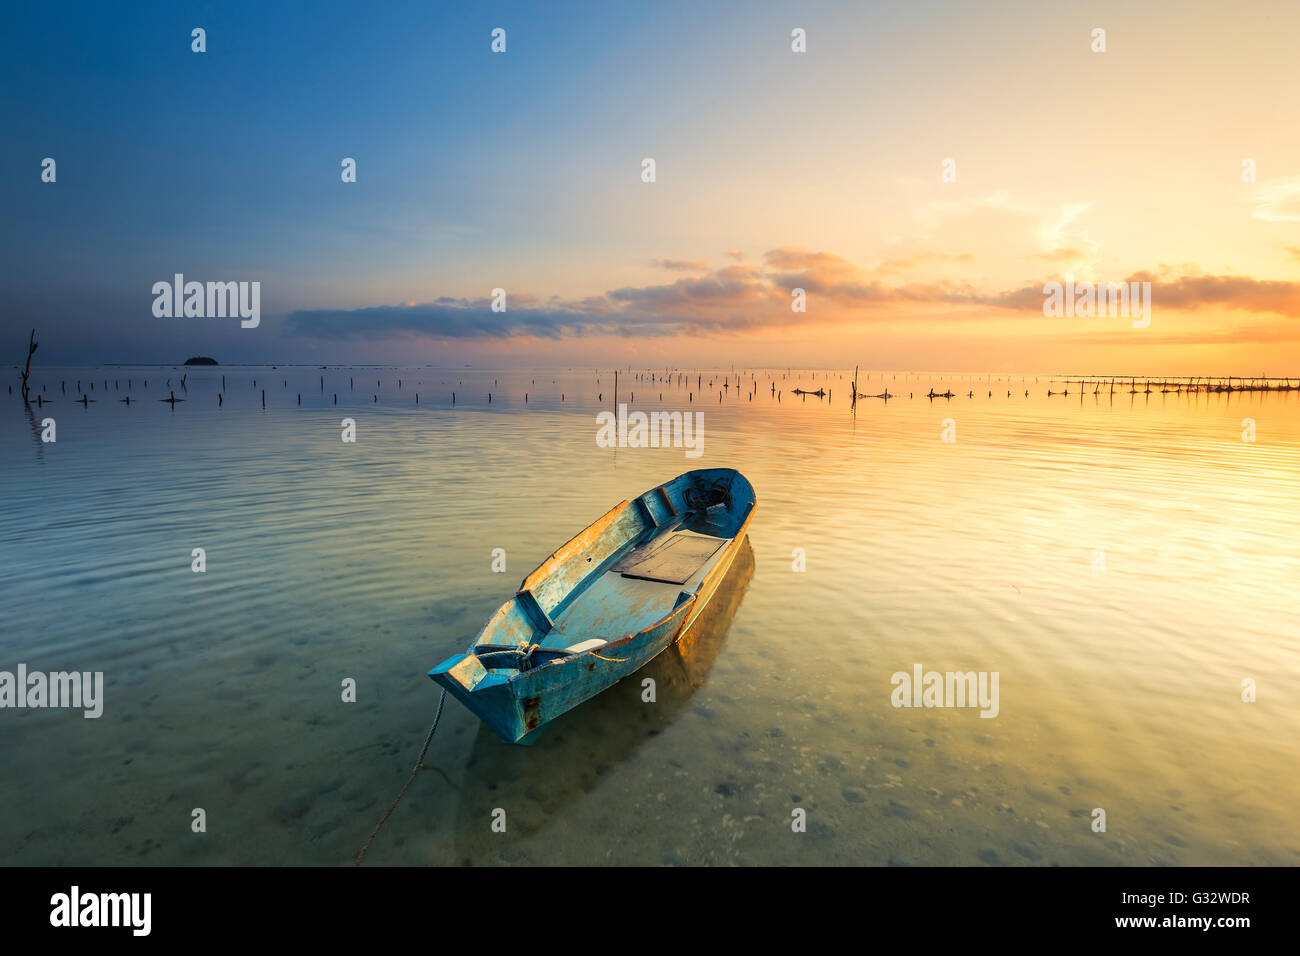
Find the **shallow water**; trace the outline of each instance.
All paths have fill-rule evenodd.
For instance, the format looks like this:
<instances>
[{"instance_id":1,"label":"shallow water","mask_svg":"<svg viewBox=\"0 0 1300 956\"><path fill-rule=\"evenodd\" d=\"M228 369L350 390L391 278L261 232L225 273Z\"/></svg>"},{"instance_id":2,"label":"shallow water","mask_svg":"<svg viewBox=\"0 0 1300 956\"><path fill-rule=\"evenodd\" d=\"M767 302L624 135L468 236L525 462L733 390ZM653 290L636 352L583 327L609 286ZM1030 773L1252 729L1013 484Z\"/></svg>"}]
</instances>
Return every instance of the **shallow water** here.
<instances>
[{"instance_id":1,"label":"shallow water","mask_svg":"<svg viewBox=\"0 0 1300 956\"><path fill-rule=\"evenodd\" d=\"M682 647L560 720L532 748L506 746L450 699L423 772L370 851L369 863L1295 864L1300 861L1300 634L1293 601L1300 579L1300 394L1048 393L1048 378L863 375L863 391L898 394L848 410L849 373L755 373L717 399L722 372L663 385L620 375L620 397L635 409L703 411L704 455L688 459L681 448L599 448L594 413L611 405L612 373L571 370L228 368L183 370L120 368L38 370L35 386L55 402L26 414L17 396L0 396L0 669L104 671L106 701L97 721L70 710L0 710L0 859L9 864L348 864L407 777L438 700L425 671L463 647L530 569L611 506L692 467L739 467L759 495L749 543L712 610ZM999 672L999 711L893 707L891 674L925 670ZM72 402L75 380L96 381L89 408ZM792 396L793 386L832 388L830 400ZM357 420L357 443L341 442L341 418ZM645 674L656 677L658 701L641 702ZM191 833L192 809L207 811L207 833ZM56 419L57 442L39 441L44 417ZM191 572L191 549L206 549L206 573ZM492 549L506 549L507 573L492 573ZM341 701L343 679L356 679L358 702ZM791 832L793 809L807 811L807 832ZM1242 702L1242 680L1257 682L1257 702ZM1106 810L1106 832L1092 832L1094 807ZM506 833L490 829L496 808L506 811ZM950 386L959 398L923 399Z\"/></svg>"}]
</instances>

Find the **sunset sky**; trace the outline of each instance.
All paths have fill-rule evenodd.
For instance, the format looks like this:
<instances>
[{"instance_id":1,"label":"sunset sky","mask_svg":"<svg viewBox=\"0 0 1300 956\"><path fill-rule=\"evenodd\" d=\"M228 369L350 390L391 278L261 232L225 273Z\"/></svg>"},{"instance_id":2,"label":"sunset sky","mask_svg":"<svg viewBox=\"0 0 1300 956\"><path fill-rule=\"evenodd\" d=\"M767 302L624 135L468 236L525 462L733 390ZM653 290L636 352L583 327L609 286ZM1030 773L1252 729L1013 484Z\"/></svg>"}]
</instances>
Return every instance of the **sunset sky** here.
<instances>
[{"instance_id":1,"label":"sunset sky","mask_svg":"<svg viewBox=\"0 0 1300 956\"><path fill-rule=\"evenodd\" d=\"M200 351L233 362L691 366L852 366L928 370L1300 375L1300 5L1282 0L1130 2L649 3L424 3L29 5L9 10L0 49L3 96L2 360L19 362L35 325L45 363L178 361ZM242 330L234 319L156 319L151 286L180 272L197 281L261 281L262 325ZM1152 281L1151 327L1135 330L1128 318L1045 318L1042 283L1070 273L1081 282ZM791 312L791 287L807 289L807 313ZM340 182L342 158L356 158L357 183ZM190 52L192 28L207 30L207 53ZM791 52L792 29L807 30L807 53ZM507 290L507 312L490 311L491 290ZM44 157L57 160L57 182L40 181ZM490 51L494 27L507 30L506 53ZM656 182L641 181L643 158L656 160ZM1106 52L1092 52L1094 28L1106 29ZM955 160L956 182L940 180L944 159ZM1244 160L1253 159L1256 182L1242 181Z\"/></svg>"}]
</instances>

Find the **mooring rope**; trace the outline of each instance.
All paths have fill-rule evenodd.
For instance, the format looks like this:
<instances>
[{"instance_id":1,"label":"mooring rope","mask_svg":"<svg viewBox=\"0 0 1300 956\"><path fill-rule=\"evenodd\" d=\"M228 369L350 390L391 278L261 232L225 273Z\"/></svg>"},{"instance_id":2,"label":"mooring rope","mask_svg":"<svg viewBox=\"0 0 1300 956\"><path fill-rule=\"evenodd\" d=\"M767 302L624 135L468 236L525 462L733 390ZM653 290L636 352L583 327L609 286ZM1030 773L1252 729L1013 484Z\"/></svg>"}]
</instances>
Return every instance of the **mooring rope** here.
<instances>
[{"instance_id":1,"label":"mooring rope","mask_svg":"<svg viewBox=\"0 0 1300 956\"><path fill-rule=\"evenodd\" d=\"M354 866L360 866L365 856L381 829L395 810L416 778L423 765L424 760L438 725L447 693L447 688L443 688L436 712L430 729L418 758L409 778L387 811L380 820L354 861Z\"/></svg>"},{"instance_id":2,"label":"mooring rope","mask_svg":"<svg viewBox=\"0 0 1300 956\"><path fill-rule=\"evenodd\" d=\"M502 649L491 651L480 651L475 654L479 658L509 654L515 654L520 656L522 664L526 664L530 661L532 653L541 646L537 643L530 644L526 641L521 641L517 646L507 649ZM519 670L525 670L522 665Z\"/></svg>"},{"instance_id":3,"label":"mooring rope","mask_svg":"<svg viewBox=\"0 0 1300 956\"><path fill-rule=\"evenodd\" d=\"M517 647L499 650L477 652L477 657L482 658L507 654L519 655L521 659L519 670L525 670L533 652L542 646L536 643L529 645L522 641ZM624 662L629 659L621 659L605 657L592 651L587 651L594 657L611 662Z\"/></svg>"}]
</instances>

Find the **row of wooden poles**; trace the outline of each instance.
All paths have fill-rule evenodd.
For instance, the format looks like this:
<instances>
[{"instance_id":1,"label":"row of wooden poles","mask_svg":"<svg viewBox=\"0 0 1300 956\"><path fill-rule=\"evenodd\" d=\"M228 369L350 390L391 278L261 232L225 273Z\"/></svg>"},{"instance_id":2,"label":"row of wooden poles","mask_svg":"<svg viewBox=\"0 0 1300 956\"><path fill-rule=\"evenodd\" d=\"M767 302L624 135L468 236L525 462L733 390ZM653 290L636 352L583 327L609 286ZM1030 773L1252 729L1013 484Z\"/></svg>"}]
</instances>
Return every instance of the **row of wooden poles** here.
<instances>
[{"instance_id":1,"label":"row of wooden poles","mask_svg":"<svg viewBox=\"0 0 1300 956\"><path fill-rule=\"evenodd\" d=\"M1130 392L1216 393L1233 392L1263 392L1300 390L1300 378L1293 383L1291 378L1246 377L1205 377L1199 376L1180 378L1145 378L1138 376L1085 376L1080 378L1055 380L1067 385L1093 386L1095 392L1101 392L1104 385L1114 392L1117 385L1122 392L1126 384ZM1136 387L1140 384L1144 385L1143 390Z\"/></svg>"},{"instance_id":2,"label":"row of wooden poles","mask_svg":"<svg viewBox=\"0 0 1300 956\"><path fill-rule=\"evenodd\" d=\"M1300 379L1258 377L1250 378L1233 376L1221 377L1190 376L1183 378L1149 378L1131 376L1088 376L1053 378L1048 381L1067 385L1064 391L1048 390L1048 396L1069 394L1069 386L1078 385L1082 391L1092 385L1094 394L1119 391L1134 394L1158 392L1189 393L1263 392L1300 390ZM648 384L652 392L657 391L662 401L665 386L687 391L688 402L693 403L697 394L703 395L705 387L712 390L716 388L719 402L734 388L737 397L743 395L752 402L760 390L756 372L711 373L706 387L704 374L670 370L633 372L629 369L633 382ZM849 394L851 406L855 407L859 399L874 398L887 400L898 397L883 385L885 373L881 373L882 391L870 394L859 391L859 368L855 368ZM88 389L83 391L81 379L75 379L74 384L79 397L73 400L85 406L97 400L88 396L95 391L95 381L87 381ZM791 392L802 397L809 396L831 400L833 391L821 385L815 389L795 387ZM157 400L173 405L186 401L185 397L176 397L170 378L166 378L164 387L169 389L168 396ZM771 398L781 402L783 389L778 389L776 377L764 376ZM944 392L936 392L932 385L927 393L921 393L924 398L952 398L956 396L949 386ZM789 370L780 377L785 380L807 374L810 382L817 384L818 372L797 373ZM615 369L612 390L613 405L618 405L620 370ZM127 378L127 396L118 400L124 404L131 404L134 378ZM221 391L217 394L219 406L224 405L227 382L224 372L221 377ZM384 385L381 379L377 379L372 401L377 404ZM597 402L604 402L600 373L596 372ZM38 406L53 401L45 398L45 385L35 397ZM822 371L823 382L828 382L833 376L843 380L843 374ZM178 387L188 396L187 373L181 376ZM68 380L60 380L60 395L67 395ZM260 389L261 407L266 408L266 389ZM120 379L114 378L112 388L115 392L121 390ZM319 391L325 393L325 375L320 375ZM349 376L349 391L355 391L355 376ZM103 392L109 392L109 378L102 379ZM450 392L450 404L456 406L457 391ZM398 391L404 390L403 378L396 379ZM635 401L635 390L628 390L628 401ZM486 392L488 404L493 401L493 391ZM338 403L338 392L332 392L333 405ZM990 383L995 379L992 375L979 377ZM525 403L530 402L530 391L523 394ZM415 403L420 403L420 394L417 390L414 394ZM297 404L302 405L302 394L297 392ZM258 389L257 379L252 379L251 388ZM142 379L144 390L149 388L148 379ZM561 401L567 401L567 394L561 391ZM692 376L696 379L694 389L690 389ZM915 397L915 391L908 391L908 398ZM282 379L282 387L287 389L287 379ZM747 374L750 379L749 384L742 381ZM968 390L968 397L974 397L974 390ZM953 379L941 377L941 381L947 382ZM909 373L902 373L906 381ZM1022 384L1027 376L1020 376ZM1006 376L1008 382L1015 376Z\"/></svg>"}]
</instances>

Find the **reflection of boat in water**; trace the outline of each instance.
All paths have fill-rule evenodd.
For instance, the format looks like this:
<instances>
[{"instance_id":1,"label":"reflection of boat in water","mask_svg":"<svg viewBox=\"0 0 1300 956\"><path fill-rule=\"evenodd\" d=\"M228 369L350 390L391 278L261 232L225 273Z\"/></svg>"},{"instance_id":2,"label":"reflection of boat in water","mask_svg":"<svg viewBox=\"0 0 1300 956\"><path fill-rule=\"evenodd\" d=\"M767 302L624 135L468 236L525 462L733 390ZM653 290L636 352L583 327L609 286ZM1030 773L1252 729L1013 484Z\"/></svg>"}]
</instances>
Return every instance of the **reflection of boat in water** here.
<instances>
[{"instance_id":1,"label":"reflection of boat in water","mask_svg":"<svg viewBox=\"0 0 1300 956\"><path fill-rule=\"evenodd\" d=\"M512 818L536 833L578 799L598 788L609 770L628 761L642 743L666 730L687 708L695 691L704 685L724 645L756 566L750 540L745 536L727 573L707 607L678 641L639 670L633 678L620 683L552 723L547 733L533 748L507 746L486 726L481 724L459 786L456 834L457 857L470 858L494 857L501 845L486 825L494 808L509 805ZM654 702L646 701L646 679L654 680ZM521 796L506 799L504 788Z\"/></svg>"},{"instance_id":2,"label":"reflection of boat in water","mask_svg":"<svg viewBox=\"0 0 1300 956\"><path fill-rule=\"evenodd\" d=\"M619 505L569 541L523 581L517 594L494 614L466 652L448 659L428 673L507 742L531 743L548 723L634 673L678 640L705 611L738 553L755 506L754 488L734 469L704 469L687 473Z\"/></svg>"},{"instance_id":3,"label":"reflection of boat in water","mask_svg":"<svg viewBox=\"0 0 1300 956\"><path fill-rule=\"evenodd\" d=\"M755 565L753 551L747 536L742 542L729 572L722 582L709 605L678 641L638 673L637 678L654 678L661 717L667 707L674 711L697 689L705 683L729 632L731 622L740 605L753 573Z\"/></svg>"}]
</instances>

